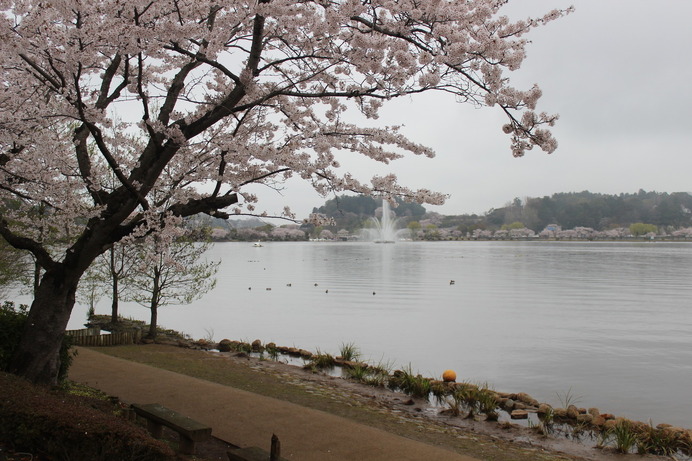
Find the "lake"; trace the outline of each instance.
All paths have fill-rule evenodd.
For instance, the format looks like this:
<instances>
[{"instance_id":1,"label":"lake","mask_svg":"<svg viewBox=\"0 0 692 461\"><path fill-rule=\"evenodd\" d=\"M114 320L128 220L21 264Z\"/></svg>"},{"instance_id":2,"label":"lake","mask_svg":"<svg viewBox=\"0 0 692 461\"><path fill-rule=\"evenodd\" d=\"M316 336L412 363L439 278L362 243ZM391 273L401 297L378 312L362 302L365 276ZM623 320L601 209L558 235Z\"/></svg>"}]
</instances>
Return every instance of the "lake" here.
<instances>
[{"instance_id":1,"label":"lake","mask_svg":"<svg viewBox=\"0 0 692 461\"><path fill-rule=\"evenodd\" d=\"M495 390L526 393L556 406L567 393L578 397L578 404L634 419L692 427L692 399L688 398L692 372L692 245L684 243L570 242L400 242L393 244L312 242L268 243L258 248L249 243L217 243L209 255L222 261L216 288L191 306L166 306L159 311L159 324L201 338L259 340L338 355L340 344L355 343L367 361L410 367L426 376L439 378L445 369L455 369L459 381L488 382ZM148 320L148 309L127 303L120 309L123 315ZM76 307L69 328L80 328L87 310ZM96 313L108 313L109 300L101 300Z\"/></svg>"}]
</instances>

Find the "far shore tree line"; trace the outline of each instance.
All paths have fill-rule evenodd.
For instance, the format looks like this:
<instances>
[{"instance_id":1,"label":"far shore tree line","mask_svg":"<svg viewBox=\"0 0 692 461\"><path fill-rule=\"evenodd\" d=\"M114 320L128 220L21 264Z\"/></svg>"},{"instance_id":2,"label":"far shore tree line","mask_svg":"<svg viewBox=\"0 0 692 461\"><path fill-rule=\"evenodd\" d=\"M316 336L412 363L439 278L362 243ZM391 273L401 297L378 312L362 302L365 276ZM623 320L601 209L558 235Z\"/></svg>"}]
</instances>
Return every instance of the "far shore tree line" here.
<instances>
[{"instance_id":1,"label":"far shore tree line","mask_svg":"<svg viewBox=\"0 0 692 461\"><path fill-rule=\"evenodd\" d=\"M588 192L554 194L552 197L516 199L502 207L492 209L484 214L444 215L426 211L423 206L399 201L392 212L399 228L408 230L401 237L413 240L509 240L513 239L600 240L630 239L634 238L682 240L692 239L692 196L688 193L661 193L641 191L631 194L608 195ZM191 221L187 225L212 227L211 238L217 241L252 241L359 240L362 229L373 226L373 218L381 219L382 201L368 196L342 196L328 201L314 211L332 219L333 225L316 226L309 224L294 224L274 225L257 218L249 220L221 220L206 217Z\"/></svg>"}]
</instances>

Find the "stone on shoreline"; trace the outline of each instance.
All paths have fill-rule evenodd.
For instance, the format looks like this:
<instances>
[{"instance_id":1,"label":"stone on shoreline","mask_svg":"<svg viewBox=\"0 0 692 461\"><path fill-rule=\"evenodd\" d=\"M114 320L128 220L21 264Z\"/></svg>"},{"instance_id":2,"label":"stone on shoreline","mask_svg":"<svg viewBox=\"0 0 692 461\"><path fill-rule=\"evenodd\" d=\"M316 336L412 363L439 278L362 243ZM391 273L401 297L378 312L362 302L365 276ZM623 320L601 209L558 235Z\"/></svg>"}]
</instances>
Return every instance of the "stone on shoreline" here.
<instances>
[{"instance_id":1,"label":"stone on shoreline","mask_svg":"<svg viewBox=\"0 0 692 461\"><path fill-rule=\"evenodd\" d=\"M528 417L528 411L524 410L513 410L510 415L511 419L527 419Z\"/></svg>"},{"instance_id":2,"label":"stone on shoreline","mask_svg":"<svg viewBox=\"0 0 692 461\"><path fill-rule=\"evenodd\" d=\"M528 394L526 393L521 392L521 393L516 394L516 400L517 400L529 406L533 407L537 407L539 406L539 402Z\"/></svg>"},{"instance_id":3,"label":"stone on shoreline","mask_svg":"<svg viewBox=\"0 0 692 461\"><path fill-rule=\"evenodd\" d=\"M535 412L540 415L546 415L552 412L555 419L564 423L574 424L574 422L587 424L604 431L611 430L621 424L628 424L636 433L645 434L652 430L658 431L677 441L688 445L692 444L692 430L672 426L668 424L660 424L654 429L648 424L623 418L617 418L611 413L600 413L599 409L594 407L582 408L571 405L567 408L554 408L549 404L541 403L526 393L510 393L498 391L491 391L497 405L509 414L512 419L527 419L530 412ZM251 343L247 343L225 339L215 345L222 352L237 350L243 347L260 353L264 348L260 340L256 340ZM474 389L480 389L478 385L465 382L458 383L454 382L429 379L430 384L445 395L455 389L465 390ZM273 343L268 343L265 347L280 353L309 360L314 356L312 352L294 347L277 346ZM343 367L352 368L358 367L367 368L374 368L367 363L347 361L340 357L336 357L336 364ZM399 370L392 372L393 378L404 373ZM239 356L250 357L242 352ZM142 340L145 344L154 342ZM488 420L496 420L488 415Z\"/></svg>"},{"instance_id":4,"label":"stone on shoreline","mask_svg":"<svg viewBox=\"0 0 692 461\"><path fill-rule=\"evenodd\" d=\"M566 411L566 416L571 419L575 419L575 421L580 413L578 409L575 405L569 405Z\"/></svg>"},{"instance_id":5,"label":"stone on shoreline","mask_svg":"<svg viewBox=\"0 0 692 461\"><path fill-rule=\"evenodd\" d=\"M590 424L592 423L594 418L591 414L585 413L586 414L581 414L577 415L577 421L581 423L585 423Z\"/></svg>"},{"instance_id":6,"label":"stone on shoreline","mask_svg":"<svg viewBox=\"0 0 692 461\"><path fill-rule=\"evenodd\" d=\"M219 342L218 348L220 352L230 352L232 349L232 341L228 339L224 339Z\"/></svg>"},{"instance_id":7,"label":"stone on shoreline","mask_svg":"<svg viewBox=\"0 0 692 461\"><path fill-rule=\"evenodd\" d=\"M552 408L551 407L550 405L544 403L540 403L542 404L539 404L537 409L537 413L543 415L541 414L546 414L550 412Z\"/></svg>"},{"instance_id":8,"label":"stone on shoreline","mask_svg":"<svg viewBox=\"0 0 692 461\"><path fill-rule=\"evenodd\" d=\"M597 427L601 427L604 426L607 420L602 416L600 415L596 416L594 416L592 421L591 424Z\"/></svg>"}]
</instances>

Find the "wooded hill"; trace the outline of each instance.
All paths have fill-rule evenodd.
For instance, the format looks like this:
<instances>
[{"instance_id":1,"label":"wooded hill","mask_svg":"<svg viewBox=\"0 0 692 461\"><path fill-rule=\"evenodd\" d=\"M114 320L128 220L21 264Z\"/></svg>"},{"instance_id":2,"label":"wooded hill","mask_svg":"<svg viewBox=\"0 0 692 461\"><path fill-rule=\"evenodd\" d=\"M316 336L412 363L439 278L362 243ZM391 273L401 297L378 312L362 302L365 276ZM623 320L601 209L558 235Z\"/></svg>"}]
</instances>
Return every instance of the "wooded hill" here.
<instances>
[{"instance_id":1,"label":"wooded hill","mask_svg":"<svg viewBox=\"0 0 692 461\"><path fill-rule=\"evenodd\" d=\"M426 212L425 208L417 204L402 203L393 210L405 225L413 221L431 220L438 228L455 228L463 232L470 232L476 229L500 229L518 223L538 233L551 223L566 229L588 227L600 231L620 227L627 227L634 223L644 223L656 225L660 228L679 228L692 226L692 195L684 192L670 193L648 192L641 190L636 193L624 193L617 195L592 193L587 191L555 194L549 197L516 199L502 207L489 210L483 215L469 214L446 216ZM342 196L328 201L324 205L312 211L327 215L335 220L337 229L354 230L363 227L365 222L374 216L382 201L364 196Z\"/></svg>"}]
</instances>

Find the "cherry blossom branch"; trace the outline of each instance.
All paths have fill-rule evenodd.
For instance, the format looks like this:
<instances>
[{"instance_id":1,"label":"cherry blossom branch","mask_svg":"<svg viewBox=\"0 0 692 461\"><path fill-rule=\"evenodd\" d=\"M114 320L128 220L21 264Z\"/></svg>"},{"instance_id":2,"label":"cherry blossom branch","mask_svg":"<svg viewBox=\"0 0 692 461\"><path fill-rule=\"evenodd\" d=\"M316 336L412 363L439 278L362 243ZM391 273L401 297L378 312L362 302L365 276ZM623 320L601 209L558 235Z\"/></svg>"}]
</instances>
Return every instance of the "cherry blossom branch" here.
<instances>
[{"instance_id":1,"label":"cherry blossom branch","mask_svg":"<svg viewBox=\"0 0 692 461\"><path fill-rule=\"evenodd\" d=\"M206 197L199 199L194 199L190 200L185 203L179 203L169 207L167 211L174 215L174 216L185 217L200 213L210 214L237 203L238 198L236 193L230 195Z\"/></svg>"},{"instance_id":2,"label":"cherry blossom branch","mask_svg":"<svg viewBox=\"0 0 692 461\"><path fill-rule=\"evenodd\" d=\"M184 49L177 43L173 43L169 46L163 46L167 49L189 57L197 61L208 65L218 70L228 77L237 85L241 84L240 78L226 67L215 60L210 60L201 52L194 53Z\"/></svg>"},{"instance_id":3,"label":"cherry blossom branch","mask_svg":"<svg viewBox=\"0 0 692 461\"><path fill-rule=\"evenodd\" d=\"M272 176L289 171L292 169L287 167L285 168L281 168L277 170L268 172L266 173L243 182L236 186L236 189L249 184L255 183Z\"/></svg>"},{"instance_id":4,"label":"cherry blossom branch","mask_svg":"<svg viewBox=\"0 0 692 461\"><path fill-rule=\"evenodd\" d=\"M30 58L24 53L19 53L18 56L23 60L42 77L45 81L49 82L52 86L51 90L55 92L59 92L61 85L59 81L58 81L44 70Z\"/></svg>"},{"instance_id":5,"label":"cherry blossom branch","mask_svg":"<svg viewBox=\"0 0 692 461\"><path fill-rule=\"evenodd\" d=\"M100 89L99 97L95 103L95 107L102 110L109 106L111 103L119 98L123 90L127 87L129 76L129 59L125 58L124 62L123 77L122 81L113 91L110 95L108 94L113 80L123 60L121 54L116 54L113 58L103 74L103 80Z\"/></svg>"},{"instance_id":6,"label":"cherry blossom branch","mask_svg":"<svg viewBox=\"0 0 692 461\"><path fill-rule=\"evenodd\" d=\"M42 244L30 238L21 236L16 234L10 230L9 225L6 219L0 215L0 235L11 245L15 248L29 251L36 259L40 266L47 270L52 268L57 264L52 258Z\"/></svg>"}]
</instances>

